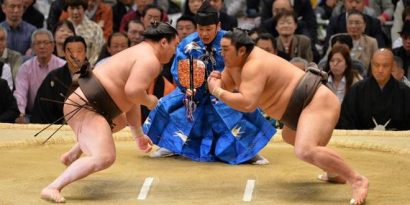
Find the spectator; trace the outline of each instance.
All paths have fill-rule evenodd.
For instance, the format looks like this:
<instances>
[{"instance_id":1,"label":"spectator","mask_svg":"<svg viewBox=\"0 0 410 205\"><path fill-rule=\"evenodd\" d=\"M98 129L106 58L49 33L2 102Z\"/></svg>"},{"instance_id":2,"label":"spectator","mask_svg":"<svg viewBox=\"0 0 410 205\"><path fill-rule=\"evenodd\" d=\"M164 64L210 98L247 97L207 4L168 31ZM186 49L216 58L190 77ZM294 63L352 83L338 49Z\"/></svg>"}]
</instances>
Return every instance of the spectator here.
<instances>
[{"instance_id":1,"label":"spectator","mask_svg":"<svg viewBox=\"0 0 410 205\"><path fill-rule=\"evenodd\" d=\"M410 82L404 74L403 63L402 59L400 57L394 56L394 64L392 72L392 76L397 80L401 82L402 82L409 87L410 87Z\"/></svg>"},{"instance_id":2,"label":"spectator","mask_svg":"<svg viewBox=\"0 0 410 205\"><path fill-rule=\"evenodd\" d=\"M4 0L2 4L2 9L6 17L5 21L0 23L0 27L4 27L7 32L7 47L18 52L23 55L25 55L27 51L30 47L31 41L31 35L36 28L32 25L22 20L23 12L23 0Z\"/></svg>"},{"instance_id":3,"label":"spectator","mask_svg":"<svg viewBox=\"0 0 410 205\"><path fill-rule=\"evenodd\" d=\"M295 34L297 26L297 21L296 17L292 11L285 10L278 13L275 17L275 21L277 22L276 27L277 32L278 31L279 35L276 39L277 48L279 52L280 51L284 52L292 58L295 57L301 57L305 59L310 62L313 60L312 47L311 41L307 36Z\"/></svg>"},{"instance_id":4,"label":"spectator","mask_svg":"<svg viewBox=\"0 0 410 205\"><path fill-rule=\"evenodd\" d=\"M365 65L366 71L369 67L370 59L372 55L378 48L377 40L374 38L369 36L364 33L366 25L364 14L357 11L353 11L348 14L347 19L347 30L348 34L352 37L353 43L353 47L350 52L354 58L359 60Z\"/></svg>"},{"instance_id":5,"label":"spectator","mask_svg":"<svg viewBox=\"0 0 410 205\"><path fill-rule=\"evenodd\" d=\"M17 75L15 83L16 87L14 94L16 98L20 113L20 117L16 118L16 122L21 123L28 123L36 95L39 88L42 82L49 72L62 66L65 64L65 61L52 54L54 46L54 41L53 36L51 32L45 29L40 29L33 32L32 37L32 46L36 56L28 60L22 64Z\"/></svg>"},{"instance_id":6,"label":"spectator","mask_svg":"<svg viewBox=\"0 0 410 205\"><path fill-rule=\"evenodd\" d=\"M405 22L403 15L407 15L409 12L404 10L408 7L410 6L410 1L406 0L399 0L394 11L393 18L393 24L391 30L391 36L392 42L393 42L398 39L399 35L399 31L400 31L403 25L404 20Z\"/></svg>"},{"instance_id":7,"label":"spectator","mask_svg":"<svg viewBox=\"0 0 410 205\"><path fill-rule=\"evenodd\" d=\"M14 87L12 74L10 66L7 64L2 63L4 62L0 62L0 78L6 80L7 84L8 84L9 88L11 91L14 90Z\"/></svg>"},{"instance_id":8,"label":"spectator","mask_svg":"<svg viewBox=\"0 0 410 205\"><path fill-rule=\"evenodd\" d=\"M7 64L11 67L11 71L13 82L14 82L18 71L22 62L22 58L21 54L8 48L7 47L7 33L5 29L6 28L0 27L0 62Z\"/></svg>"},{"instance_id":9,"label":"spectator","mask_svg":"<svg viewBox=\"0 0 410 205\"><path fill-rule=\"evenodd\" d=\"M31 116L30 122L33 123L48 124L46 123L60 124L64 123L63 113L63 109L65 98L71 94L69 89L72 82L72 75L79 70L79 66L83 64L86 60L86 44L84 39L80 36L68 36L63 44L63 49L65 53L65 58L68 61L63 66L54 70L50 71L41 84L36 95Z\"/></svg>"},{"instance_id":10,"label":"spectator","mask_svg":"<svg viewBox=\"0 0 410 205\"><path fill-rule=\"evenodd\" d=\"M326 53L323 59L318 63L319 68L324 69L325 65L326 63L327 65L327 57L333 47L338 45L342 45L346 46L349 50L350 53L353 47L353 41L351 36L346 33L339 33L334 35L333 35L330 40L330 44L331 46ZM364 65L361 61L352 57L351 59L352 63L352 68L358 72L364 78L367 74L367 70Z\"/></svg>"},{"instance_id":11,"label":"spectator","mask_svg":"<svg viewBox=\"0 0 410 205\"><path fill-rule=\"evenodd\" d=\"M113 19L113 31L116 32L120 31L120 26L122 17L131 10L131 9L133 2L132 0L117 0L116 5L115 3L112 7Z\"/></svg>"},{"instance_id":12,"label":"spectator","mask_svg":"<svg viewBox=\"0 0 410 205\"><path fill-rule=\"evenodd\" d=\"M402 20L400 24L402 28L403 25L403 22L408 21L410 21L410 6L409 6L405 8L402 15ZM403 44L402 39L403 38L399 37L395 39L397 40L392 41L392 48L394 49L402 46ZM394 30L396 32L395 36L399 35L400 33L401 32L395 29ZM392 26L394 27L395 25ZM392 29L393 32L393 28Z\"/></svg>"},{"instance_id":13,"label":"spectator","mask_svg":"<svg viewBox=\"0 0 410 205\"><path fill-rule=\"evenodd\" d=\"M97 61L97 65L103 63L110 57L130 47L130 43L131 43L126 34L119 32L115 32L110 35L106 44L103 48L100 55L99 56L99 60Z\"/></svg>"},{"instance_id":14,"label":"spectator","mask_svg":"<svg viewBox=\"0 0 410 205\"><path fill-rule=\"evenodd\" d=\"M308 62L308 61L300 57L296 57L292 58L289 62L303 71L306 71L307 68L309 63Z\"/></svg>"},{"instance_id":15,"label":"spectator","mask_svg":"<svg viewBox=\"0 0 410 205\"><path fill-rule=\"evenodd\" d=\"M291 60L290 59L289 55L282 51L279 51L277 48L276 40L275 39L271 34L267 33L262 33L256 38L255 42L256 46L257 46L263 49L268 52L272 53L281 57L287 60Z\"/></svg>"},{"instance_id":16,"label":"spectator","mask_svg":"<svg viewBox=\"0 0 410 205\"><path fill-rule=\"evenodd\" d=\"M393 54L390 50L384 49L380 49L374 53L371 62L371 76L353 85L343 100L340 118L338 124L338 128L345 129L365 129L388 130L410 130L410 106L408 106L410 102L410 88L392 77L393 61L394 63Z\"/></svg>"},{"instance_id":17,"label":"spectator","mask_svg":"<svg viewBox=\"0 0 410 205\"><path fill-rule=\"evenodd\" d=\"M23 0L23 14L22 19L28 23L38 28L43 28L44 24L44 15L38 10L33 6L35 4L35 0ZM0 22L5 20L5 15L3 12L5 11L0 10Z\"/></svg>"},{"instance_id":18,"label":"spectator","mask_svg":"<svg viewBox=\"0 0 410 205\"><path fill-rule=\"evenodd\" d=\"M23 20L29 23L37 28L43 28L44 26L44 21L45 19L43 14L38 10L34 7L34 5L36 2L36 0L23 0L23 5L24 11L23 16Z\"/></svg>"},{"instance_id":19,"label":"spectator","mask_svg":"<svg viewBox=\"0 0 410 205\"><path fill-rule=\"evenodd\" d=\"M324 71L328 72L329 74L327 85L336 95L339 99L342 104L345 95L350 90L351 86L362 79L362 78L358 72L352 68L352 63L348 47L342 45L334 46L328 56L329 61L326 64Z\"/></svg>"},{"instance_id":20,"label":"spectator","mask_svg":"<svg viewBox=\"0 0 410 205\"><path fill-rule=\"evenodd\" d=\"M60 21L55 27L52 32L54 36L55 42L55 46L53 54L63 59L65 59L65 52L63 46L64 42L67 37L75 35L75 30L74 25L70 22L72 21L65 20L64 21Z\"/></svg>"},{"instance_id":21,"label":"spectator","mask_svg":"<svg viewBox=\"0 0 410 205\"><path fill-rule=\"evenodd\" d=\"M137 20L131 20L126 28L126 31L127 35L131 42L131 46L133 46L138 44L143 41L144 37L143 39L144 26L141 21Z\"/></svg>"},{"instance_id":22,"label":"spectator","mask_svg":"<svg viewBox=\"0 0 410 205\"><path fill-rule=\"evenodd\" d=\"M183 11L182 15L188 16L192 16L190 17L195 18L195 16L197 12L201 6L202 4L205 0L185 0L184 6L183 7Z\"/></svg>"},{"instance_id":23,"label":"spectator","mask_svg":"<svg viewBox=\"0 0 410 205\"><path fill-rule=\"evenodd\" d=\"M161 21L162 18L163 20L163 11L159 6L152 4L150 4L145 7L141 17L141 21L143 24L145 29L146 29L151 26L151 22L156 21Z\"/></svg>"},{"instance_id":24,"label":"spectator","mask_svg":"<svg viewBox=\"0 0 410 205\"><path fill-rule=\"evenodd\" d=\"M224 10L224 0L211 0L209 1L211 5L212 6L218 11L220 23L221 23L221 29L226 30L231 30L234 28L238 27L238 20L234 17L227 14Z\"/></svg>"},{"instance_id":25,"label":"spectator","mask_svg":"<svg viewBox=\"0 0 410 205\"><path fill-rule=\"evenodd\" d=\"M64 9L64 0L55 0L51 2L48 14L47 21L46 19L47 27L50 31L51 30L54 28L59 21L60 16Z\"/></svg>"},{"instance_id":26,"label":"spectator","mask_svg":"<svg viewBox=\"0 0 410 205\"><path fill-rule=\"evenodd\" d=\"M0 99L0 122L3 123L14 123L15 119L19 116L19 113L16 101L7 83L4 79L0 79L0 92L2 97Z\"/></svg>"},{"instance_id":27,"label":"spectator","mask_svg":"<svg viewBox=\"0 0 410 205\"><path fill-rule=\"evenodd\" d=\"M336 7L338 1L336 0L321 0L316 8L315 9L315 13L317 17L318 15L321 19L325 20L329 20L332 16L333 9Z\"/></svg>"},{"instance_id":28,"label":"spectator","mask_svg":"<svg viewBox=\"0 0 410 205\"><path fill-rule=\"evenodd\" d=\"M196 31L197 26L195 21L194 18L193 18L189 16L182 16L177 20L176 25L176 27L180 40L184 39L187 36ZM172 60L171 61L172 63Z\"/></svg>"},{"instance_id":29,"label":"spectator","mask_svg":"<svg viewBox=\"0 0 410 205\"><path fill-rule=\"evenodd\" d=\"M347 14L356 10L363 13L364 7L364 0L344 0L344 4L346 9L346 11L337 16L333 16L330 20L328 28L327 26L326 34L324 50L327 50L330 37L335 34L340 33L347 33L347 17L346 19ZM382 30L381 31L381 26L380 22L377 18L364 14L364 20L366 25L365 29L364 34L368 35L377 39L378 47L382 48L386 46L385 37Z\"/></svg>"},{"instance_id":30,"label":"spectator","mask_svg":"<svg viewBox=\"0 0 410 205\"><path fill-rule=\"evenodd\" d=\"M402 59L403 63L403 67L405 74L405 75L408 79L410 75L410 21L405 21L405 22L400 33L403 43L404 44L400 47L393 50L394 55L399 57Z\"/></svg>"},{"instance_id":31,"label":"spectator","mask_svg":"<svg viewBox=\"0 0 410 205\"><path fill-rule=\"evenodd\" d=\"M85 15L85 11L88 5L87 0L65 0L67 13L68 12L69 16L68 20L72 22L75 28L76 34L82 36L85 40L87 44L87 57L91 65L95 64L98 58L98 55L101 50L102 46L104 45L104 41L103 32L100 26L94 22L90 20Z\"/></svg>"},{"instance_id":32,"label":"spectator","mask_svg":"<svg viewBox=\"0 0 410 205\"><path fill-rule=\"evenodd\" d=\"M88 0L88 5L84 12L85 15L88 19L93 21L98 24L103 31L104 39L107 40L109 35L113 32L113 15L111 7L106 4L101 1L103 0ZM67 12L63 12L60 17L60 21L66 20L68 18L68 14Z\"/></svg>"},{"instance_id":33,"label":"spectator","mask_svg":"<svg viewBox=\"0 0 410 205\"><path fill-rule=\"evenodd\" d=\"M394 6L391 0L370 0L367 5L375 11L375 17L377 17L383 26L387 21L389 21L393 19Z\"/></svg>"}]
</instances>

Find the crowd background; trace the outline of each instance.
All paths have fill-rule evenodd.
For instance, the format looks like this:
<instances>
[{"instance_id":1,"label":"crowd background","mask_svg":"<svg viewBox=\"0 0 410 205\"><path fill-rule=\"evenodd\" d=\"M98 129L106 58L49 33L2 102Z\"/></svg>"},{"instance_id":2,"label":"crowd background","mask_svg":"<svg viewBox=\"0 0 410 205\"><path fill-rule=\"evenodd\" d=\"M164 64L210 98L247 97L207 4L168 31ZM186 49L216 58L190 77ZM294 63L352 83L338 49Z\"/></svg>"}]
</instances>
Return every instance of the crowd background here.
<instances>
[{"instance_id":1,"label":"crowd background","mask_svg":"<svg viewBox=\"0 0 410 205\"><path fill-rule=\"evenodd\" d=\"M318 63L319 67L329 73L328 87L334 91L342 104L341 117L337 129L369 129L410 130L410 91L408 78L410 77L410 0L209 0L210 4L219 11L220 27L224 30L231 30L237 27L248 30L258 47L283 58L304 70L310 61ZM0 122L17 123L65 123L61 118L62 105L52 101L62 101L68 92L72 74L86 61L96 68L113 55L144 40L141 33L150 26L152 21L163 21L175 26L181 39L196 31L195 15L204 0L29 0L2 0L0 15ZM170 72L172 63L164 65L163 72L147 91L161 98L176 87ZM70 36L80 36L87 45L81 51L65 49L65 41ZM372 55L379 49L390 49L395 57ZM143 119L150 111L143 107Z\"/></svg>"}]
</instances>

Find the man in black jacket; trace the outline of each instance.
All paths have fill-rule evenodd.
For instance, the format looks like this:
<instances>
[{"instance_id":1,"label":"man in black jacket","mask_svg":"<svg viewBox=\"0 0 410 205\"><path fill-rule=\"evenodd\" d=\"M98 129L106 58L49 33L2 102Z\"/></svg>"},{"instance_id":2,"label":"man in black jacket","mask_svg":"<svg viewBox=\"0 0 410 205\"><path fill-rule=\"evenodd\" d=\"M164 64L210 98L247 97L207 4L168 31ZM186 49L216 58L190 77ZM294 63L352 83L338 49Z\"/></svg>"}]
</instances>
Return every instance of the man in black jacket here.
<instances>
[{"instance_id":1,"label":"man in black jacket","mask_svg":"<svg viewBox=\"0 0 410 205\"><path fill-rule=\"evenodd\" d=\"M2 97L0 99L0 122L3 123L13 123L15 119L19 116L19 112L16 101L10 89L6 80L0 78L0 92Z\"/></svg>"}]
</instances>

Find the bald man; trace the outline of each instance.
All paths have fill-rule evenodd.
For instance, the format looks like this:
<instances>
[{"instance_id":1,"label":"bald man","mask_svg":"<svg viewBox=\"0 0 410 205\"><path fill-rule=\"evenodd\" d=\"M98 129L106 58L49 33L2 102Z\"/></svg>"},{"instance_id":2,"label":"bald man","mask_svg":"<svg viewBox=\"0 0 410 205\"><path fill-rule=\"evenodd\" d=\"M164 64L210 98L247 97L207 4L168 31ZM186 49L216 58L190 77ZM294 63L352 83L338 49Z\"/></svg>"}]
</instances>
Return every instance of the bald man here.
<instances>
[{"instance_id":1,"label":"bald man","mask_svg":"<svg viewBox=\"0 0 410 205\"><path fill-rule=\"evenodd\" d=\"M371 61L371 76L355 84L346 95L343 101L342 106L340 119L337 127L343 129L364 129L387 130L410 130L410 88L403 83L398 81L391 75L393 74L394 60L393 53L387 49L378 49L373 55Z\"/></svg>"},{"instance_id":2,"label":"bald man","mask_svg":"<svg viewBox=\"0 0 410 205\"><path fill-rule=\"evenodd\" d=\"M250 112L260 107L266 114L275 119L280 119L284 126L281 134L284 141L294 146L295 152L297 157L326 171L328 177L343 182L347 181L352 185L353 193L350 203L355 205L364 203L368 190L368 179L352 169L335 151L325 147L329 141L333 130L338 120L340 108L338 98L327 87L322 85L321 81L327 80L327 76L316 68L310 67L304 72L283 59L254 46L253 42L245 32L238 30L224 35L221 41L222 54L225 64L225 69L221 72L216 71L212 72L208 80L209 89L213 95L234 109L244 112Z\"/></svg>"}]
</instances>

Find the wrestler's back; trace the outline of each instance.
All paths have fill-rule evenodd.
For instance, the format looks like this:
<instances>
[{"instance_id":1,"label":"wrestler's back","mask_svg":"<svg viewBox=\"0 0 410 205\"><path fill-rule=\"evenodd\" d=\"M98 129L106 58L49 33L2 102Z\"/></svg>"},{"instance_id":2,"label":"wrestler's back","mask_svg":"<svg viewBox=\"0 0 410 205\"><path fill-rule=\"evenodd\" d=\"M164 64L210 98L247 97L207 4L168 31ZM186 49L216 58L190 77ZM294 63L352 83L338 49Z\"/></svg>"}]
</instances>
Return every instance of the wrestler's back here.
<instances>
[{"instance_id":1,"label":"wrestler's back","mask_svg":"<svg viewBox=\"0 0 410 205\"><path fill-rule=\"evenodd\" d=\"M114 101L120 109L124 112L130 110L133 105L128 99L128 98L124 91L125 85L130 75L131 69L141 69L141 72L144 72L144 68L138 67L138 62L142 59L145 61L153 61L152 64L159 63L158 59L156 57L153 52L153 48L146 42L143 42L135 46L129 48L111 57L106 61L102 64L97 66L94 70L94 73ZM160 70L160 67L157 69Z\"/></svg>"},{"instance_id":2,"label":"wrestler's back","mask_svg":"<svg viewBox=\"0 0 410 205\"><path fill-rule=\"evenodd\" d=\"M300 79L305 73L301 70L285 60L277 56L264 51L261 49L255 47L255 48L250 55L247 62L251 63L255 63L260 71L258 73L267 77L264 89L259 99L259 104L263 111L270 116L280 120L286 109L293 91Z\"/></svg>"}]
</instances>

